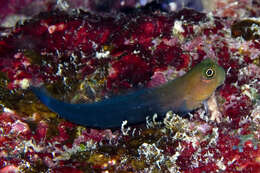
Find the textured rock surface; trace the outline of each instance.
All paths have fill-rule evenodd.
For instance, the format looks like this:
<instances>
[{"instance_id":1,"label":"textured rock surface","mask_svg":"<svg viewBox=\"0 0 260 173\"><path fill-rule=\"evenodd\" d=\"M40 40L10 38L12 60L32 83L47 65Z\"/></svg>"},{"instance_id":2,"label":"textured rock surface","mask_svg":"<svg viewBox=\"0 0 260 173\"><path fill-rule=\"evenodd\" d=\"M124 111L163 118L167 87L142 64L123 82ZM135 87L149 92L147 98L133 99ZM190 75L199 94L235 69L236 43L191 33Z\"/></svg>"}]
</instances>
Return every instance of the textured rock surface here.
<instances>
[{"instance_id":1,"label":"textured rock surface","mask_svg":"<svg viewBox=\"0 0 260 173\"><path fill-rule=\"evenodd\" d=\"M233 3L229 8L222 8L226 2L222 1L216 5L220 10L212 13L219 17L185 9L176 13L165 13L143 9L126 15L122 13L115 15L101 16L93 13L81 12L73 14L57 11L42 13L25 22L10 29L1 29L0 46L0 77L1 83L0 88L1 118L0 125L0 171L48 172L89 172L93 170L97 172L107 171L112 172L119 171L132 172L150 171L161 172L217 172L260 172L259 126L260 116L259 96L260 86L260 63L259 20L250 17L259 17L259 5L256 0L247 4L248 8L244 9L240 6ZM222 114L218 121L206 114L202 108L193 112L190 118L185 119L168 113L162 123L150 120L146 124L133 127L122 126L121 130L102 130L90 129L73 124L59 118L38 101L28 88L30 84L44 83L53 95L59 99L74 102L90 102L97 101L113 94L117 94L141 87L153 87L179 76L206 57L210 57L218 61L220 65L224 67L227 73L225 84L217 90L215 94L218 106L212 107ZM250 22L243 23L241 17L248 17Z\"/></svg>"}]
</instances>

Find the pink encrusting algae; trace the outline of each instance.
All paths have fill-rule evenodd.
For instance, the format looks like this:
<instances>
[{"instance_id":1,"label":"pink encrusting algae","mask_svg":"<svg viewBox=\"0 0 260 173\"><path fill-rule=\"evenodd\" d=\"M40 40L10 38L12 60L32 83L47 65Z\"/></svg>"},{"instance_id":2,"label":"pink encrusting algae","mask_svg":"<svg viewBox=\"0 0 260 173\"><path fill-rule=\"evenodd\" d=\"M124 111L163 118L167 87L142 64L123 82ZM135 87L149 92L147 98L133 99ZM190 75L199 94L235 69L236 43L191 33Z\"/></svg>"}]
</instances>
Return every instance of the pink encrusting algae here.
<instances>
[{"instance_id":1,"label":"pink encrusting algae","mask_svg":"<svg viewBox=\"0 0 260 173\"><path fill-rule=\"evenodd\" d=\"M259 5L252 6L258 2L252 1L250 8L245 9L246 22L238 15L233 16L241 7L237 5L232 9L222 9L223 16L221 11L208 14L200 13L193 10L184 9L178 12L168 13L143 9L127 15L123 13L103 16L83 11L72 13L62 12L58 10L41 13L8 31L4 29L0 38L0 98L1 107L0 124L0 172L137 172L242 172L253 173L260 172L260 108L259 104L260 82L260 44L259 40L260 22L254 15L259 15ZM124 93L137 88L154 87L173 79L182 75L199 62L208 57L214 59L226 70L226 82L217 90L209 103L210 111L206 113L203 107L192 112L187 119L168 111L164 120L157 120L156 116L142 125L130 126L123 124L121 130L109 129L103 130L91 129L74 124L60 118L43 105L39 101L30 90L29 86L43 83L53 96L59 99L76 103L97 101L115 94ZM222 8L224 1L216 5ZM211 117L213 111L217 117Z\"/></svg>"}]
</instances>

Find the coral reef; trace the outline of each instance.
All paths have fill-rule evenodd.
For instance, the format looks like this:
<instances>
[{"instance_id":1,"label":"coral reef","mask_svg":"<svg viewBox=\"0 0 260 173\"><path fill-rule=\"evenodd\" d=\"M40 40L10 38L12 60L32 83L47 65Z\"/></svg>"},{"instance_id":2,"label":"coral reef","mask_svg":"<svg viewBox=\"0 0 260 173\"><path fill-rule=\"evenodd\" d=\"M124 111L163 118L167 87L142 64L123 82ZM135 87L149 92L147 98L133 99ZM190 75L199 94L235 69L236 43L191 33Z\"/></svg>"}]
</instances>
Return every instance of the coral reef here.
<instances>
[{"instance_id":1,"label":"coral reef","mask_svg":"<svg viewBox=\"0 0 260 173\"><path fill-rule=\"evenodd\" d=\"M144 8L135 10L127 15L123 13L102 16L98 14L81 11L70 13L58 10L52 10L44 12L9 29L1 29L0 40L0 102L1 106L0 125L0 172L138 172L244 172L251 173L260 172L260 107L259 103L260 83L260 66L259 17L259 2L253 0L246 4L248 8L244 9L230 1L230 8L221 8L226 4L223 0L216 5L221 11L206 14L189 9L183 9L177 12L165 12ZM171 112L167 113L163 121L156 120L156 114L152 120L148 119L145 124L130 126L123 124L121 129L113 129L99 130L80 126L61 119L42 104L38 100L30 90L28 86L44 84L54 97L70 102L92 102L100 100L115 94L119 94L143 87L154 87L173 79L183 74L206 57L214 58L225 70L227 75L225 83L216 92L210 103L210 111L206 113L203 107L190 113L188 118L181 117ZM246 13L240 14L241 9Z\"/></svg>"}]
</instances>

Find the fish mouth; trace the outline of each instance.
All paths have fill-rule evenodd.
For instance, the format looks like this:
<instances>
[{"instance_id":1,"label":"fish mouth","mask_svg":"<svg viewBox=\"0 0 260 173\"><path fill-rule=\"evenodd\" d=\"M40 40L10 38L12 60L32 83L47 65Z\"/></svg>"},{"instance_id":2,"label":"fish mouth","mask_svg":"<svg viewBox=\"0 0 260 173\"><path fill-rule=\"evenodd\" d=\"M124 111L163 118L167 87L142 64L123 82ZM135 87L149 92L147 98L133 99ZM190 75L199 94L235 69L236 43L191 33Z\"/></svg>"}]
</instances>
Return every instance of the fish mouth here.
<instances>
[{"instance_id":1,"label":"fish mouth","mask_svg":"<svg viewBox=\"0 0 260 173\"><path fill-rule=\"evenodd\" d=\"M224 69L225 68L220 67L219 70L219 75L218 80L219 86L223 84L224 84L226 77L226 73Z\"/></svg>"}]
</instances>

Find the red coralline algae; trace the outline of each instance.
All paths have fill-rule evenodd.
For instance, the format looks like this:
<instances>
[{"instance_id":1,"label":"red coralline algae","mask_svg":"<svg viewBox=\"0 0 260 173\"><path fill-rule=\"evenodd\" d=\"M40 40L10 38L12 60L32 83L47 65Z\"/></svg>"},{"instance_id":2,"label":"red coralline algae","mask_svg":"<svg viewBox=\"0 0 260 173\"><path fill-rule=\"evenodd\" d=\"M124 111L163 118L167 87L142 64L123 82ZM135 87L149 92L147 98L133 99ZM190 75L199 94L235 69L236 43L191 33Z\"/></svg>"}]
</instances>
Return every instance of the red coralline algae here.
<instances>
[{"instance_id":1,"label":"red coralline algae","mask_svg":"<svg viewBox=\"0 0 260 173\"><path fill-rule=\"evenodd\" d=\"M200 13L193 10L184 9L175 13L168 13L144 9L140 9L128 14L122 13L106 15L100 15L82 11L71 13L63 12L56 10L42 13L10 29L1 30L0 43L0 102L1 106L0 125L0 172L8 171L35 172L107 172L141 172L145 171L170 172L241 172L254 173L260 171L260 141L259 113L260 71L259 67L260 47L259 40L251 35L249 39L242 37L248 34L241 24L236 9L241 9L241 5L237 5L232 9L224 8L218 12L212 12L216 17L211 14ZM100 100L105 96L126 92L130 89L158 86L181 75L207 57L215 59L227 72L225 83L216 92L214 97L217 101L216 111L222 114L217 122L213 121L210 116L203 108L196 110L190 114L189 118L184 118L167 113L166 118L159 123L156 118L146 121L147 128L143 125L133 126L122 125L121 131L108 129L106 130L88 129L58 118L38 101L29 90L29 86L44 83L58 99L77 101L78 98L88 100ZM245 27L253 27L254 31L260 31L259 26L254 24L259 23L256 18ZM254 7L248 4L247 15L259 14ZM225 3L221 1L216 5L223 8ZM234 18L229 15L236 14ZM257 4L255 0L251 4Z\"/></svg>"},{"instance_id":2,"label":"red coralline algae","mask_svg":"<svg viewBox=\"0 0 260 173\"><path fill-rule=\"evenodd\" d=\"M136 86L141 82L147 81L149 80L151 75L150 72L151 71L146 61L135 55L127 55L123 57L118 61L113 62L109 73L107 85L108 85L108 88L130 88L134 86Z\"/></svg>"},{"instance_id":3,"label":"red coralline algae","mask_svg":"<svg viewBox=\"0 0 260 173\"><path fill-rule=\"evenodd\" d=\"M169 46L164 43L162 43L157 46L153 56L155 57L155 62L154 67L158 66L161 67L165 66L166 67L169 65L173 66L178 70L185 68L187 68L189 64L189 57L184 55L182 50L179 45Z\"/></svg>"}]
</instances>

